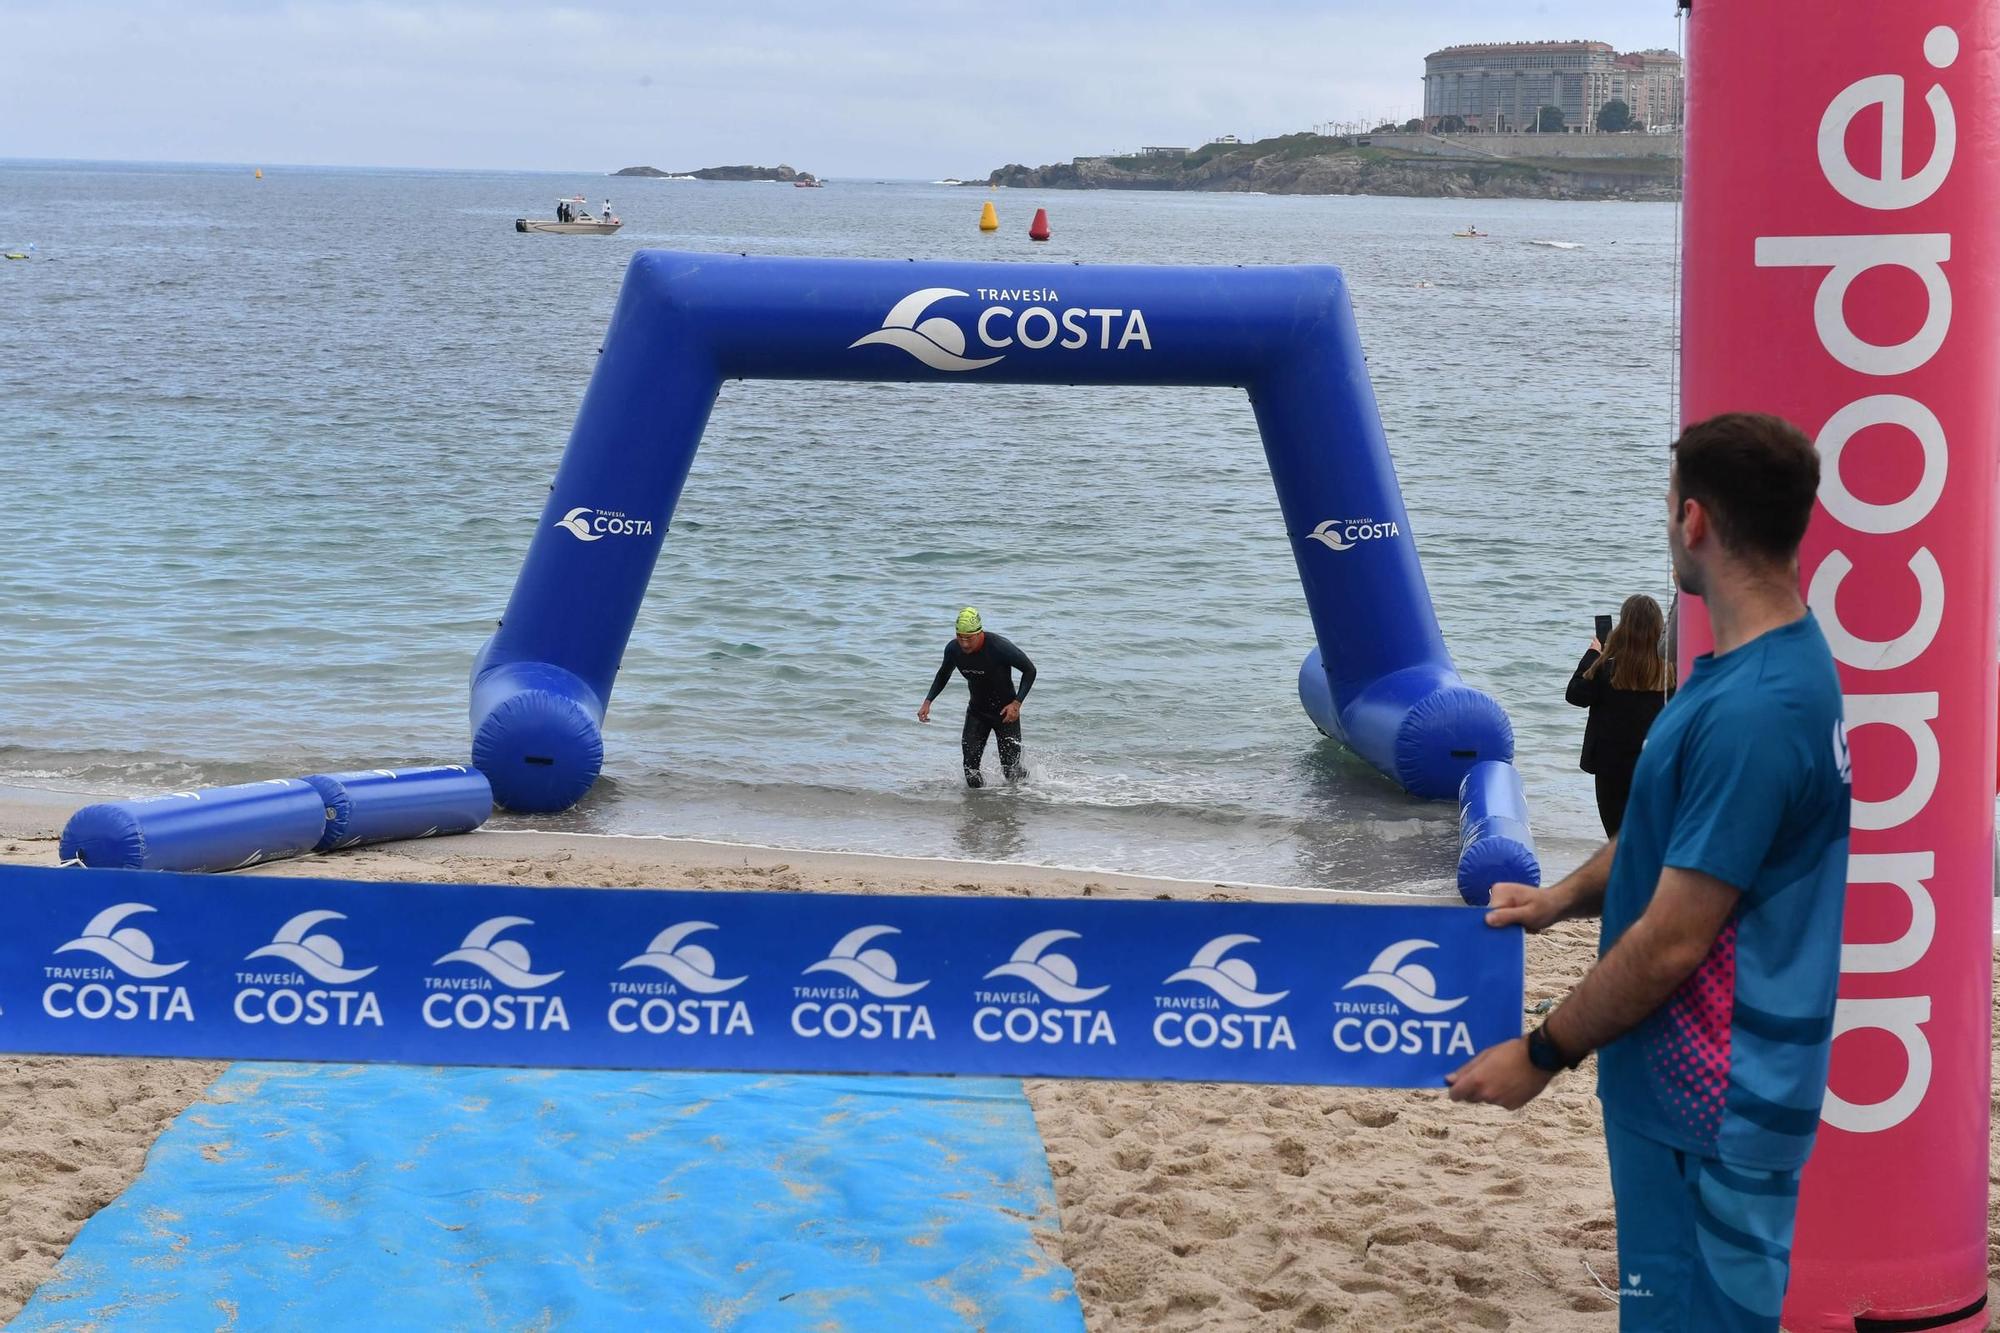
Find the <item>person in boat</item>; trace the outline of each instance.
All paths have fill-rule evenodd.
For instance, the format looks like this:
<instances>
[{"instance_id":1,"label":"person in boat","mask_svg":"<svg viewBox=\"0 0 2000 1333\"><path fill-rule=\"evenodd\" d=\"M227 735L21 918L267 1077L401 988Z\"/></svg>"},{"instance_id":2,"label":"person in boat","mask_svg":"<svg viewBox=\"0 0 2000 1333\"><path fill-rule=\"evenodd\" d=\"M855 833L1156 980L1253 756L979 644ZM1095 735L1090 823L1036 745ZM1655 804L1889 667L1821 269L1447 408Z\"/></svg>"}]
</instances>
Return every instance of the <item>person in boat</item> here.
<instances>
[{"instance_id":1,"label":"person in boat","mask_svg":"<svg viewBox=\"0 0 2000 1333\"><path fill-rule=\"evenodd\" d=\"M557 221L560 223L566 223L570 220L570 205L565 201L559 200L557 210Z\"/></svg>"},{"instance_id":2,"label":"person in boat","mask_svg":"<svg viewBox=\"0 0 2000 1333\"><path fill-rule=\"evenodd\" d=\"M604 224L610 224L612 217L612 212L610 200L606 199L603 205L601 219Z\"/></svg>"},{"instance_id":3,"label":"person in boat","mask_svg":"<svg viewBox=\"0 0 2000 1333\"><path fill-rule=\"evenodd\" d=\"M1020 709L1038 673L1032 661L1006 637L985 631L978 610L967 606L956 616L954 640L945 647L943 661L917 714L919 722L929 723L931 704L947 686L954 669L965 677L970 694L962 732L962 757L965 782L970 789L984 786L981 766L989 735L997 733L999 753L1004 776L1011 785L1028 776L1022 761ZM1018 690L1012 676L1017 669L1020 674Z\"/></svg>"}]
</instances>

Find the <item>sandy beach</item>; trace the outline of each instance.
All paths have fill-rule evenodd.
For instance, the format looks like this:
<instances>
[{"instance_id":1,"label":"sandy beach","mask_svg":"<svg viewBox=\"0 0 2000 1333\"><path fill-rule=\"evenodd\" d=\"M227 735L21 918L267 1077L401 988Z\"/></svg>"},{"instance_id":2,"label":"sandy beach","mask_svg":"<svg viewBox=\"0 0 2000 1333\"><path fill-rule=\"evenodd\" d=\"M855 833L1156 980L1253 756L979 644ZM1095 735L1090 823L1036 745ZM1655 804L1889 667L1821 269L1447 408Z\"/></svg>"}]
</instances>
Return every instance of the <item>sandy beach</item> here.
<instances>
[{"instance_id":1,"label":"sandy beach","mask_svg":"<svg viewBox=\"0 0 2000 1333\"><path fill-rule=\"evenodd\" d=\"M1056 1184L1063 1230L1043 1241L1074 1273L1090 1329L1601 1330L1615 1326L1615 1231L1591 1070L1587 1065L1519 1114L1451 1106L1440 1093L1249 1086L1027 1081ZM1006 865L789 851L677 840L485 831L466 837L280 863L254 873L393 880L573 886L1233 899L1309 893ZM0 1319L10 1318L48 1275L79 1227L135 1178L155 1137L224 1067L210 1062L8 1057L0 1065ZM80 798L9 790L0 800L0 862L53 865L55 831ZM1558 995L1594 957L1595 926L1567 925L1527 943L1527 1003Z\"/></svg>"}]
</instances>

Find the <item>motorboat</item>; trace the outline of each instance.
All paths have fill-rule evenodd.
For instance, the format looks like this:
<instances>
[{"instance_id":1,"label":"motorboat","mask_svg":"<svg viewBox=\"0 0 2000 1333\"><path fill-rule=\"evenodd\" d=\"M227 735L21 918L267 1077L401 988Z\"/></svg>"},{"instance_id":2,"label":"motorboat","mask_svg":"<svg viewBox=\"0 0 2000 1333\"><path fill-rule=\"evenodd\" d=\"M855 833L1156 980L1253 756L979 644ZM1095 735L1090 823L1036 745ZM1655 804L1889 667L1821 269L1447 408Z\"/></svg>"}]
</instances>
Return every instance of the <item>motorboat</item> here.
<instances>
[{"instance_id":1,"label":"motorboat","mask_svg":"<svg viewBox=\"0 0 2000 1333\"><path fill-rule=\"evenodd\" d=\"M622 227L622 219L610 213L609 200L605 201L602 214L592 216L584 195L574 195L556 200L556 217L552 219L516 218L515 231L522 233L590 234L607 235L614 233Z\"/></svg>"},{"instance_id":2,"label":"motorboat","mask_svg":"<svg viewBox=\"0 0 2000 1333\"><path fill-rule=\"evenodd\" d=\"M823 188L823 182L808 173L803 173L791 182L795 188Z\"/></svg>"}]
</instances>

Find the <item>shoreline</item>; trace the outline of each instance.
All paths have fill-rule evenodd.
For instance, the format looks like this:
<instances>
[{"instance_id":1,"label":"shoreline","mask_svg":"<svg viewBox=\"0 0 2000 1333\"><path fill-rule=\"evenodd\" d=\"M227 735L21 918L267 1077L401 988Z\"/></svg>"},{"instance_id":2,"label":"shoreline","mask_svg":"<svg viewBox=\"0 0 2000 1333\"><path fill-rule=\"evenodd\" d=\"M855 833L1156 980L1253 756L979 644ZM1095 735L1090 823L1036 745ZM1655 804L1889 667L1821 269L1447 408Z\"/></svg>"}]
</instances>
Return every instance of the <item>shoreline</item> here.
<instances>
[{"instance_id":1,"label":"shoreline","mask_svg":"<svg viewBox=\"0 0 2000 1333\"><path fill-rule=\"evenodd\" d=\"M886 884L922 885L946 877L972 878L983 886L1026 883L1054 887L1099 883L1135 891L1201 888L1286 899L1419 905L1458 905L1451 865L1441 865L1434 879L1440 890L1433 893L1342 889L1118 870L1091 866L832 849L663 834L487 827L454 837L390 845L414 860L446 860L454 855L487 856L528 855L534 852L571 852L602 843L607 861L654 864L662 858L645 856L635 848L656 844L679 867L725 870L809 863L815 874L874 878ZM0 782L0 838L56 840L69 815L86 803L130 798ZM354 852L303 855L260 868L321 865L326 877L341 878L343 860ZM1543 861L1544 883L1567 871L1584 857L1563 838L1556 862ZM428 854L424 849L447 849L471 839L479 846ZM633 851L612 851L618 844L630 844Z\"/></svg>"}]
</instances>

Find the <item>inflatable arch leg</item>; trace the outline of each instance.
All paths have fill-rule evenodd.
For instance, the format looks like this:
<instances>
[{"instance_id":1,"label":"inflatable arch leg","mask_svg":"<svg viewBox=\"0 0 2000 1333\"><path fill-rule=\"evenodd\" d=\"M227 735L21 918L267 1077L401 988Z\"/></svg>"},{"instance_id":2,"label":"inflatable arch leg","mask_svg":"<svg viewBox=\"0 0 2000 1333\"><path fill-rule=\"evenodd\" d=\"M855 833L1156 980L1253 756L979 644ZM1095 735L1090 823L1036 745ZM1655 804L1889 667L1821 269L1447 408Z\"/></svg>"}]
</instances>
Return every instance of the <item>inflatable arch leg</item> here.
<instances>
[{"instance_id":1,"label":"inflatable arch leg","mask_svg":"<svg viewBox=\"0 0 2000 1333\"><path fill-rule=\"evenodd\" d=\"M1476 761L1512 759L1512 729L1497 702L1459 680L1440 635L1374 403L1342 275L1331 267L1099 267L769 258L648 251L633 257L591 384L502 623L475 663L472 693L473 758L502 805L531 812L566 809L588 790L602 765L602 722L620 660L720 382L725 378L1230 386L1249 390L1318 642L1301 675L1301 697L1314 722L1418 797L1452 798Z\"/></svg>"},{"instance_id":2,"label":"inflatable arch leg","mask_svg":"<svg viewBox=\"0 0 2000 1333\"><path fill-rule=\"evenodd\" d=\"M1797 1330L1984 1328L1988 1255L1993 779L1995 768L1996 474L2000 472L2000 402L1990 388L2000 349L2000 254L1992 243L1991 202L2000 196L2000 8L1983 0L1820 6L1765 0L1702 1L1691 11L1682 416L1691 422L1727 409L1773 411L1816 435L1822 466L1820 504L1800 557L1804 589L1840 664L1854 776L1854 815L1843 953L1826 1105L1802 1185L1785 1327ZM1682 616L1682 662L1708 649L1707 619L1693 602ZM1767 79L1773 51L1785 52L1786 79Z\"/></svg>"}]
</instances>

